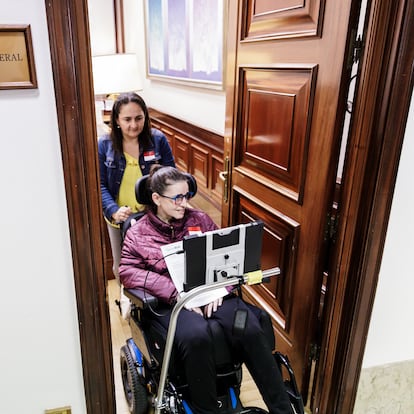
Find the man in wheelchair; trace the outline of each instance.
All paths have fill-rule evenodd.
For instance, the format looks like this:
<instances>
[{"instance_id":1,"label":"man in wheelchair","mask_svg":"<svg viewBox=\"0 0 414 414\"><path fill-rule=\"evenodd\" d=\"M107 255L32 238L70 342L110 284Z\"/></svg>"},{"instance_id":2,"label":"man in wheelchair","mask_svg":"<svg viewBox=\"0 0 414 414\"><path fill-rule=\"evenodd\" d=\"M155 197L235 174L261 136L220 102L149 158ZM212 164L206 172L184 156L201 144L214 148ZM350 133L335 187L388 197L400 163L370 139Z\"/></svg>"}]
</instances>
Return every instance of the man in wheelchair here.
<instances>
[{"instance_id":1,"label":"man in wheelchair","mask_svg":"<svg viewBox=\"0 0 414 414\"><path fill-rule=\"evenodd\" d=\"M272 354L272 350L252 306L247 304L238 296L229 292L225 297L217 299L205 306L182 310L178 317L174 341L174 350L182 364L189 390L191 410L195 413L219 413L216 385L216 369L210 325L212 319L222 327L227 341L236 354L240 356L250 372L270 413L279 414L293 413L280 370ZM180 295L171 279L160 246L181 240L193 232L206 232L218 228L208 215L201 211L187 207L187 202L195 193L194 182L188 180L189 176L172 167L160 167L153 170L145 182L149 193L150 207L145 215L127 231L123 244L120 265L120 279L125 288L140 288L158 299L159 306L152 316L153 320L168 330L172 309ZM234 324L235 312L241 310L248 316L242 333L234 334Z\"/></svg>"}]
</instances>

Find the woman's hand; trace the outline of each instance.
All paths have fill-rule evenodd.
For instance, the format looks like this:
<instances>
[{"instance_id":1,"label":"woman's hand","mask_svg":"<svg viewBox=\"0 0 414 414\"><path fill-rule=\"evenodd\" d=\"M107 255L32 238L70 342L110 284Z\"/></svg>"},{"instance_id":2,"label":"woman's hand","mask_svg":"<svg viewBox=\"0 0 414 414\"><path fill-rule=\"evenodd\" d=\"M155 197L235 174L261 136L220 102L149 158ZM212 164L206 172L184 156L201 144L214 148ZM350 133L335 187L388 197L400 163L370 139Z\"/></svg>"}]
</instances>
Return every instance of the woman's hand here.
<instances>
[{"instance_id":1,"label":"woman's hand","mask_svg":"<svg viewBox=\"0 0 414 414\"><path fill-rule=\"evenodd\" d=\"M113 221L116 223L120 223L126 221L131 214L132 213L132 209L128 206L122 206L112 215Z\"/></svg>"},{"instance_id":2,"label":"woman's hand","mask_svg":"<svg viewBox=\"0 0 414 414\"><path fill-rule=\"evenodd\" d=\"M203 317L203 312L200 307L193 307L195 308L190 308L189 310L198 314Z\"/></svg>"},{"instance_id":3,"label":"woman's hand","mask_svg":"<svg viewBox=\"0 0 414 414\"><path fill-rule=\"evenodd\" d=\"M216 312L218 308L222 305L223 301L223 298L220 298L204 306L204 317L206 318L210 318L214 312Z\"/></svg>"},{"instance_id":4,"label":"woman's hand","mask_svg":"<svg viewBox=\"0 0 414 414\"><path fill-rule=\"evenodd\" d=\"M210 318L214 312L216 312L218 308L222 305L223 301L223 298L219 298L204 306L203 308L199 307L187 308L188 310L196 313L205 318ZM182 293L177 295L177 300L179 299L178 298L182 297Z\"/></svg>"}]
</instances>

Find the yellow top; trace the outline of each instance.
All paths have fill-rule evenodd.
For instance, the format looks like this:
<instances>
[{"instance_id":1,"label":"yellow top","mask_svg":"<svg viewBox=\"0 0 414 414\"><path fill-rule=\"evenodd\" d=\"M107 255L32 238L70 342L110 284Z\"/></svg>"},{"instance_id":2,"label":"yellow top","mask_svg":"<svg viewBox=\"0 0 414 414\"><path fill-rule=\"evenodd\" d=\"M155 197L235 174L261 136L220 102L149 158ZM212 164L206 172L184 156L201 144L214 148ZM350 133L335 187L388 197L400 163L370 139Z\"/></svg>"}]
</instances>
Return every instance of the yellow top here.
<instances>
[{"instance_id":1,"label":"yellow top","mask_svg":"<svg viewBox=\"0 0 414 414\"><path fill-rule=\"evenodd\" d=\"M135 185L137 180L142 177L142 173L138 163L138 160L124 151L124 155L126 159L126 167L122 179L117 200L117 204L120 206L128 206L132 208L132 212L136 212L144 210L144 206L138 203L135 196ZM115 227L119 227L119 224L109 223Z\"/></svg>"},{"instance_id":2,"label":"yellow top","mask_svg":"<svg viewBox=\"0 0 414 414\"><path fill-rule=\"evenodd\" d=\"M123 206L130 206L133 212L137 212L142 210L143 206L137 202L135 195L135 185L137 180L142 177L142 173L138 163L138 159L135 158L125 152L124 155L126 159L126 166L121 183L117 201L118 205Z\"/></svg>"}]
</instances>

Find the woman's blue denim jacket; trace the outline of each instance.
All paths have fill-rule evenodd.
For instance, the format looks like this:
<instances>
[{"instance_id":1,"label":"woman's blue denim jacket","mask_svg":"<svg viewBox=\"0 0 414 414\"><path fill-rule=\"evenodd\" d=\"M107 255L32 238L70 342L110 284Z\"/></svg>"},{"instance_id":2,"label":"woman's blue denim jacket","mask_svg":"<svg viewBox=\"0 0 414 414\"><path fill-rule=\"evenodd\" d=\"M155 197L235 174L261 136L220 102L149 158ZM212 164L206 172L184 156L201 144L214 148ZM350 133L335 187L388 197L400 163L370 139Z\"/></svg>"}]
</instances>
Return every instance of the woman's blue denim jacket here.
<instances>
[{"instance_id":1,"label":"woman's blue denim jacket","mask_svg":"<svg viewBox=\"0 0 414 414\"><path fill-rule=\"evenodd\" d=\"M117 199L120 186L126 165L126 160L124 155L115 154L109 134L99 138L98 145L99 166L100 174L100 184L102 200L103 213L108 220L112 221L112 214L116 212L119 208L115 200ZM159 130L152 128L151 131L153 144L153 148L145 148L149 152L154 152L154 156L149 160L145 160L144 156L144 152L140 149L139 164L143 175L149 174L151 165L158 164L175 167L174 158L169 144L164 134Z\"/></svg>"}]
</instances>

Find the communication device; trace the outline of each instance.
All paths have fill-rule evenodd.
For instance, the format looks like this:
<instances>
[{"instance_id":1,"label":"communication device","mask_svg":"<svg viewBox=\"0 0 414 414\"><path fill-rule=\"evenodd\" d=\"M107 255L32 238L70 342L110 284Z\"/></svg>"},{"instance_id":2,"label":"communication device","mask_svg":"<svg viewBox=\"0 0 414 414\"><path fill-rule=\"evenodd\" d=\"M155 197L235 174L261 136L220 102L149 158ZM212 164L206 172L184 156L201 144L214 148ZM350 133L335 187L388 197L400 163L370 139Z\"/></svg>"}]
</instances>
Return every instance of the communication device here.
<instances>
[{"instance_id":1,"label":"communication device","mask_svg":"<svg viewBox=\"0 0 414 414\"><path fill-rule=\"evenodd\" d=\"M232 276L241 276L247 273L261 269L261 259L263 228L263 222L259 220L251 222L211 231L197 235L186 236L183 240L183 248L185 256L184 263L184 270L185 270L183 287L185 292L202 285L209 284L224 280Z\"/></svg>"}]
</instances>

